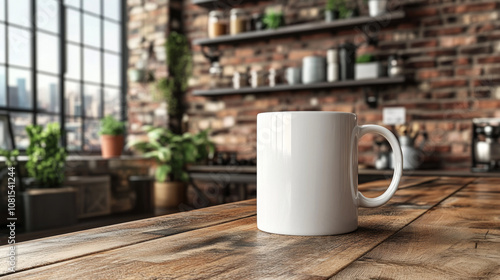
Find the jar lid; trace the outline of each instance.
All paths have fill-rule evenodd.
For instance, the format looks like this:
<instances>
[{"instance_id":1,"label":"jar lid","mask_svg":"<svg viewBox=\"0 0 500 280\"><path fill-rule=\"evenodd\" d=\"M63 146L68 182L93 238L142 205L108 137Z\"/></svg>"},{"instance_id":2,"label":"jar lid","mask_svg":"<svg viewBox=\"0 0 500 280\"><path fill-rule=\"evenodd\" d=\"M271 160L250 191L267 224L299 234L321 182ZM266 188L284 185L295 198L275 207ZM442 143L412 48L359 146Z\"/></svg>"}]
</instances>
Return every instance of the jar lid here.
<instances>
[{"instance_id":1,"label":"jar lid","mask_svg":"<svg viewBox=\"0 0 500 280\"><path fill-rule=\"evenodd\" d=\"M223 12L221 11L215 10L210 12L209 11L209 16L212 17L223 17Z\"/></svg>"}]
</instances>

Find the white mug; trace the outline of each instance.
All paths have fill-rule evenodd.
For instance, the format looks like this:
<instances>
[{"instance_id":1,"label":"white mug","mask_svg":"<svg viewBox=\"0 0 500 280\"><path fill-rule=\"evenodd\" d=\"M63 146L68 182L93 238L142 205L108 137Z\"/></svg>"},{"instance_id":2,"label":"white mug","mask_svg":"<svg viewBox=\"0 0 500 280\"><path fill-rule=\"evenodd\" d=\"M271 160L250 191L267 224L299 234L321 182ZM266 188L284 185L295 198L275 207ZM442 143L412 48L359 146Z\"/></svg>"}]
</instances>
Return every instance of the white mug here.
<instances>
[{"instance_id":1,"label":"white mug","mask_svg":"<svg viewBox=\"0 0 500 280\"><path fill-rule=\"evenodd\" d=\"M291 235L333 235L356 231L358 224L358 207L377 207L386 203L396 191L402 175L402 152L396 137L386 128L376 125L357 126L357 116L351 113L335 112L273 112L258 114L257 121L257 225L260 230L272 233ZM357 185L358 166L357 151L359 138L370 132L384 136L389 142L394 152L395 165L393 178L389 187L380 197L368 198L359 193Z\"/></svg>"}]
</instances>

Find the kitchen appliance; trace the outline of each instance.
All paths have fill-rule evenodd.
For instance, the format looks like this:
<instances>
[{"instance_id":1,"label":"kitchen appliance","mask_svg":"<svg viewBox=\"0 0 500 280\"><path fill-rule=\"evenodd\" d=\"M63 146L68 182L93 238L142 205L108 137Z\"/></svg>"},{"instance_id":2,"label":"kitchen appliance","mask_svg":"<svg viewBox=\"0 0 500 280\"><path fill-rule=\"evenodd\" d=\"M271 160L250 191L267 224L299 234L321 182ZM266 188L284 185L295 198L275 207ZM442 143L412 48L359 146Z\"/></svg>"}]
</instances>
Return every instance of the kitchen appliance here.
<instances>
[{"instance_id":1,"label":"kitchen appliance","mask_svg":"<svg viewBox=\"0 0 500 280\"><path fill-rule=\"evenodd\" d=\"M344 81L347 80L351 80L355 78L355 70L356 52L357 46L350 42L346 42L340 46L339 54L340 68L340 80Z\"/></svg>"},{"instance_id":2,"label":"kitchen appliance","mask_svg":"<svg viewBox=\"0 0 500 280\"><path fill-rule=\"evenodd\" d=\"M472 172L500 172L500 118L479 118L477 119L473 119L472 145L471 149L472 155Z\"/></svg>"},{"instance_id":3,"label":"kitchen appliance","mask_svg":"<svg viewBox=\"0 0 500 280\"><path fill-rule=\"evenodd\" d=\"M329 82L333 82L338 81L339 72L338 59L338 53L337 49L329 49L327 52L327 81Z\"/></svg>"},{"instance_id":4,"label":"kitchen appliance","mask_svg":"<svg viewBox=\"0 0 500 280\"><path fill-rule=\"evenodd\" d=\"M291 85L301 84L302 81L301 76L301 68L297 67L288 67L285 71L285 78L288 84Z\"/></svg>"},{"instance_id":5,"label":"kitchen appliance","mask_svg":"<svg viewBox=\"0 0 500 280\"><path fill-rule=\"evenodd\" d=\"M308 56L303 58L302 71L302 84L309 84L323 82L326 80L326 61L324 57L318 56Z\"/></svg>"}]
</instances>

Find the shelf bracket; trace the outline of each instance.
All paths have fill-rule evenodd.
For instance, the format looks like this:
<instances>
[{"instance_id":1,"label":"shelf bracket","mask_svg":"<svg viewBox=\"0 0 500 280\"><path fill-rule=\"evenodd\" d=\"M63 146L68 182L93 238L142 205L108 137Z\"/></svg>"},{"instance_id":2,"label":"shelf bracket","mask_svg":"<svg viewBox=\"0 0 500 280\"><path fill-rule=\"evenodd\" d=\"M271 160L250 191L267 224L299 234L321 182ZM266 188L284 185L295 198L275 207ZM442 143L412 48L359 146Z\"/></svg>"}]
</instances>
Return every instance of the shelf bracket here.
<instances>
[{"instance_id":1,"label":"shelf bracket","mask_svg":"<svg viewBox=\"0 0 500 280\"><path fill-rule=\"evenodd\" d=\"M222 53L219 49L217 45L211 45L209 46L202 46L201 50L203 54L211 63L219 61L219 59L222 55Z\"/></svg>"}]
</instances>

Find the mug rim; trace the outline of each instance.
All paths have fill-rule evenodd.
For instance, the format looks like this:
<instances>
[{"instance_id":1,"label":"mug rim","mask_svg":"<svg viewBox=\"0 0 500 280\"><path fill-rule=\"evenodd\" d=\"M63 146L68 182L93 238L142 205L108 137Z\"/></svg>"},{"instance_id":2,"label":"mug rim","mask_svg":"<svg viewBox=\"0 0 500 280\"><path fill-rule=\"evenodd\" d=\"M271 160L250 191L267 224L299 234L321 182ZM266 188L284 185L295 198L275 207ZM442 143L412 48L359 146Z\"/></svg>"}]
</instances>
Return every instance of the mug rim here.
<instances>
[{"instance_id":1,"label":"mug rim","mask_svg":"<svg viewBox=\"0 0 500 280\"><path fill-rule=\"evenodd\" d=\"M285 114L283 113L292 114L324 114L322 115L331 114L346 115L350 115L356 117L356 114L347 112L331 111L280 111L278 112L263 112L258 114L258 115L269 114Z\"/></svg>"}]
</instances>

